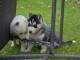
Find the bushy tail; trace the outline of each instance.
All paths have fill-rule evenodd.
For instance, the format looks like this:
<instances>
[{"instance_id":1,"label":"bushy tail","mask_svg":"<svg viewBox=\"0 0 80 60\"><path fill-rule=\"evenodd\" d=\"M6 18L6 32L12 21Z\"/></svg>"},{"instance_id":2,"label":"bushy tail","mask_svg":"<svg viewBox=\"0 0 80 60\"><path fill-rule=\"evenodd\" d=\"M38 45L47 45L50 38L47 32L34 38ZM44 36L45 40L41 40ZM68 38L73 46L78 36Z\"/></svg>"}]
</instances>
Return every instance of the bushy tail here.
<instances>
[{"instance_id":1,"label":"bushy tail","mask_svg":"<svg viewBox=\"0 0 80 60\"><path fill-rule=\"evenodd\" d=\"M62 42L62 45L69 44L75 43L77 41L73 40L72 41Z\"/></svg>"}]
</instances>

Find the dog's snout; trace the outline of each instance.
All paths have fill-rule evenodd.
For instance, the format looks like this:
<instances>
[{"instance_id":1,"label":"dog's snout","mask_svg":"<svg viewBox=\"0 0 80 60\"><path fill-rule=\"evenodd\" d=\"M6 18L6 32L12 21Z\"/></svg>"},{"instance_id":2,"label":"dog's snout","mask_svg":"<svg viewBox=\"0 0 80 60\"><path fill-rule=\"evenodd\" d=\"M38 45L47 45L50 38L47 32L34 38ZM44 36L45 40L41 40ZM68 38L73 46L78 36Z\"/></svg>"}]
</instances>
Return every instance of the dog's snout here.
<instances>
[{"instance_id":1,"label":"dog's snout","mask_svg":"<svg viewBox=\"0 0 80 60\"><path fill-rule=\"evenodd\" d=\"M29 33L32 33L32 31L29 31Z\"/></svg>"}]
</instances>

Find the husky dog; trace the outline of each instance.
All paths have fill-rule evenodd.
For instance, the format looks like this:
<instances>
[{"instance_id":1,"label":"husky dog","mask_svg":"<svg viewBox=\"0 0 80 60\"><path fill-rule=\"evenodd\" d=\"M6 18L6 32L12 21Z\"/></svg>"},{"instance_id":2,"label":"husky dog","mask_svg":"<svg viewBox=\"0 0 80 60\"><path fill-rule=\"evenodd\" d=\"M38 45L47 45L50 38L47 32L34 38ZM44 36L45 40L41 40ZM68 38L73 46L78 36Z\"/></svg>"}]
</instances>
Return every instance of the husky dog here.
<instances>
[{"instance_id":1,"label":"husky dog","mask_svg":"<svg viewBox=\"0 0 80 60\"><path fill-rule=\"evenodd\" d=\"M29 13L28 25L29 39L37 40L42 41L43 40L44 41L48 41L49 36L50 36L50 26L49 28L43 20L42 16L39 14L35 14ZM40 52L42 53L46 52L47 46L43 45L42 44ZM31 50L33 46L33 44L29 43L28 47L27 48L26 52L31 51ZM49 29L49 30L46 30L46 28ZM46 32L47 32L47 33L46 34ZM49 33L48 34L48 32L49 32Z\"/></svg>"},{"instance_id":2,"label":"husky dog","mask_svg":"<svg viewBox=\"0 0 80 60\"><path fill-rule=\"evenodd\" d=\"M22 40L26 38L28 38L28 32L27 34L28 24L27 19L23 16L21 15L17 15L19 16L15 16L10 25L10 32L12 36L13 34L13 40L10 42L12 42L11 46L14 46L14 43L19 44L19 40L21 43L21 50L23 53L26 49L26 47L27 43L23 42Z\"/></svg>"},{"instance_id":3,"label":"husky dog","mask_svg":"<svg viewBox=\"0 0 80 60\"><path fill-rule=\"evenodd\" d=\"M50 42L50 32L51 34L50 30L51 32L51 27L44 22L42 16L39 14L35 14L29 13L28 25L29 39L31 40L35 40L39 41L37 40L42 41L46 41ZM59 46L59 37L57 33L55 33L55 37L54 44L55 46ZM40 52L42 53L46 52L47 48L47 46L43 45L41 45L41 49ZM28 52L31 51L31 50L33 46L33 44L29 43L28 42L28 46L26 51L24 52ZM70 41L66 42L61 43L63 44L67 44L74 43L74 41Z\"/></svg>"}]
</instances>

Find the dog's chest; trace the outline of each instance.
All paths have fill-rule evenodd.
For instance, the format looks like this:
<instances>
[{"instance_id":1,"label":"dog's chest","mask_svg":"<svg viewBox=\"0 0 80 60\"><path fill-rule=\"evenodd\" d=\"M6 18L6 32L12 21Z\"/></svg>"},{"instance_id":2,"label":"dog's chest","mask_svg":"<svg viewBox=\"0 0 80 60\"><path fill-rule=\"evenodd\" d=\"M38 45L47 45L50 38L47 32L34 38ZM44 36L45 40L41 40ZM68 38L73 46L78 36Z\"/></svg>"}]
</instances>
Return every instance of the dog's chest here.
<instances>
[{"instance_id":1,"label":"dog's chest","mask_svg":"<svg viewBox=\"0 0 80 60\"><path fill-rule=\"evenodd\" d=\"M30 39L39 40L43 40L43 39L45 35L44 33L39 35L38 34L34 35L30 35Z\"/></svg>"}]
</instances>

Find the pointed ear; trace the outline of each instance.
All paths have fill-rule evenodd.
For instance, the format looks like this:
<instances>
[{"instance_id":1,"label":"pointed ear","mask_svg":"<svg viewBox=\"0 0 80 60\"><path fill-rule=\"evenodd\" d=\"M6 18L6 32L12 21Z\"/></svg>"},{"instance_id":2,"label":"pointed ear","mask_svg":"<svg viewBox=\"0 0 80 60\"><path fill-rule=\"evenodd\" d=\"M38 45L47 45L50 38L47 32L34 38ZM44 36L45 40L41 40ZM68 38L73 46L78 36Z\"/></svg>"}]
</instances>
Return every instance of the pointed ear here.
<instances>
[{"instance_id":1,"label":"pointed ear","mask_svg":"<svg viewBox=\"0 0 80 60\"><path fill-rule=\"evenodd\" d=\"M29 17L31 17L33 15L30 11L29 13Z\"/></svg>"},{"instance_id":2,"label":"pointed ear","mask_svg":"<svg viewBox=\"0 0 80 60\"><path fill-rule=\"evenodd\" d=\"M19 22L15 22L17 23L14 25L18 26L19 24Z\"/></svg>"},{"instance_id":3,"label":"pointed ear","mask_svg":"<svg viewBox=\"0 0 80 60\"><path fill-rule=\"evenodd\" d=\"M40 20L44 20L43 19L41 15L40 13L38 16L39 21Z\"/></svg>"}]
</instances>

